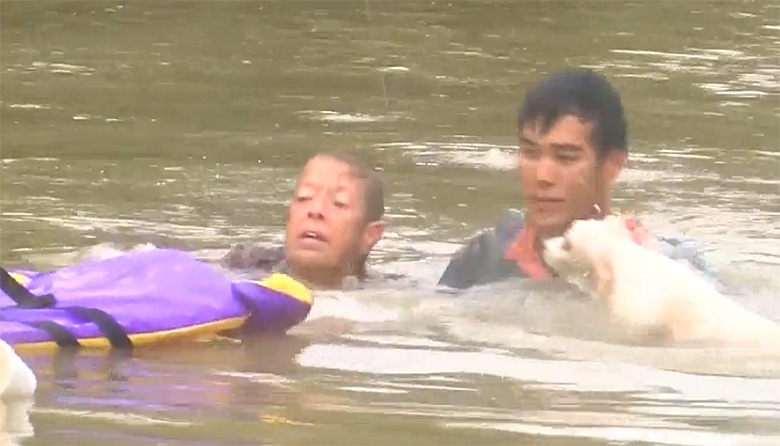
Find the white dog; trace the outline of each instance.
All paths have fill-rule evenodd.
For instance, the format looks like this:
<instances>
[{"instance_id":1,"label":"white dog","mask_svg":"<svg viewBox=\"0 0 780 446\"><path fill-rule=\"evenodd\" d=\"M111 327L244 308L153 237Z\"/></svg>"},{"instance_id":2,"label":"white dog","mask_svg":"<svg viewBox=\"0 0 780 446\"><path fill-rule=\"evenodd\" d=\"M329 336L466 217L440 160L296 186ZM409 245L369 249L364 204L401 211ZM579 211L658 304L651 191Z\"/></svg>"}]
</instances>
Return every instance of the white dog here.
<instances>
[{"instance_id":1,"label":"white dog","mask_svg":"<svg viewBox=\"0 0 780 446\"><path fill-rule=\"evenodd\" d=\"M0 338L0 398L23 396L30 396L34 394L37 386L37 380L34 374L27 364L20 358L12 347Z\"/></svg>"},{"instance_id":2,"label":"white dog","mask_svg":"<svg viewBox=\"0 0 780 446\"><path fill-rule=\"evenodd\" d=\"M763 345L777 349L780 344L780 326L748 310L717 291L714 287L687 266L634 242L619 216L608 216L603 220L577 220L563 236L547 239L544 244L543 258L560 276L605 303L611 317L628 328L654 330L661 329L671 343L716 341L730 344Z\"/></svg>"}]
</instances>

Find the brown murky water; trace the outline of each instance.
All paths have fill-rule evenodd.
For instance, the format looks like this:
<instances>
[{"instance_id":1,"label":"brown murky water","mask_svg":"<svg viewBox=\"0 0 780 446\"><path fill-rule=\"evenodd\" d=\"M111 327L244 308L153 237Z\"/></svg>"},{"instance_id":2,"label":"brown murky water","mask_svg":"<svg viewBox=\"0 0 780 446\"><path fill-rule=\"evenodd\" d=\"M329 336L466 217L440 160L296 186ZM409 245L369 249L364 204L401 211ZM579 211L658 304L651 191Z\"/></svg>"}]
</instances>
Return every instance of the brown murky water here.
<instances>
[{"instance_id":1,"label":"brown murky water","mask_svg":"<svg viewBox=\"0 0 780 446\"><path fill-rule=\"evenodd\" d=\"M621 207L634 209L655 232L698 239L721 278L744 304L780 321L780 101L780 9L777 2L433 2L425 1L277 2L25 2L4 0L0 9L1 104L0 251L4 265L46 267L72 263L95 247L151 242L189 249L206 259L217 259L232 242L279 239L293 178L304 159L319 149L358 146L383 166L388 192L389 233L374 257L376 268L410 274L410 281L356 292L319 294L311 319L286 337L241 345L193 345L190 350L145 350L130 358L101 355L25 356L41 380L33 408L6 401L6 432L28 445L449 444L588 444L775 445L780 443L780 360L777 355L710 349L654 349L603 342L590 337L586 309L549 287L511 282L453 297L437 294L433 285L457 243L498 216L507 206L520 206L514 168L514 113L526 88L542 74L565 65L590 66L608 75L622 91L630 119L631 159L616 194Z\"/></svg>"}]
</instances>

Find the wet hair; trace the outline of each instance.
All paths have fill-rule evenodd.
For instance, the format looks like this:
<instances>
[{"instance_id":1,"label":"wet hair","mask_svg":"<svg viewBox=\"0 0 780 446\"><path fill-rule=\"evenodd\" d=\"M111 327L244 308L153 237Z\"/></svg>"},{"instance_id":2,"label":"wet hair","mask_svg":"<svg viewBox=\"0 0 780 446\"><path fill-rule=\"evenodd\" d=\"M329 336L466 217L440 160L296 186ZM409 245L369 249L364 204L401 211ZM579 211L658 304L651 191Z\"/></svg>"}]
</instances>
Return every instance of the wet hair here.
<instances>
[{"instance_id":1,"label":"wet hair","mask_svg":"<svg viewBox=\"0 0 780 446\"><path fill-rule=\"evenodd\" d=\"M524 103L518 110L518 129L522 130L524 126L530 122L539 121L544 133L563 116L572 115L589 122L593 125L589 141L596 147L597 156L601 159L613 151L627 151L627 125L619 92L605 77L590 70L578 68L559 71L545 77L535 86L527 92Z\"/></svg>"},{"instance_id":2,"label":"wet hair","mask_svg":"<svg viewBox=\"0 0 780 446\"><path fill-rule=\"evenodd\" d=\"M343 151L327 151L317 153L314 157L325 157L333 159L343 163L349 166L351 174L362 182L364 187L363 192L365 217L368 222L378 221L383 217L385 212L383 183L375 170L369 166L367 162L361 157L351 152Z\"/></svg>"}]
</instances>

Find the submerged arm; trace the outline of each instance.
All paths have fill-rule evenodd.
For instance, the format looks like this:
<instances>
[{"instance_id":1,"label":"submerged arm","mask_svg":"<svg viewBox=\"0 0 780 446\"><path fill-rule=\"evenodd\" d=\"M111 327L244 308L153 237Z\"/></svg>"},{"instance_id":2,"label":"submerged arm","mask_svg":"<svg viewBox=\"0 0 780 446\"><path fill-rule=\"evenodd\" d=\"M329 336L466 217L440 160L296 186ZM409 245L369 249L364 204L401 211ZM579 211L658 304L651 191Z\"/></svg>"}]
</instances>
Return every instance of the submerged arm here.
<instances>
[{"instance_id":1,"label":"submerged arm","mask_svg":"<svg viewBox=\"0 0 780 446\"><path fill-rule=\"evenodd\" d=\"M705 259L701 251L692 240L674 237L662 237L658 239L660 252L672 259L687 265L700 274L707 280L712 283L717 287L723 286L713 269Z\"/></svg>"}]
</instances>

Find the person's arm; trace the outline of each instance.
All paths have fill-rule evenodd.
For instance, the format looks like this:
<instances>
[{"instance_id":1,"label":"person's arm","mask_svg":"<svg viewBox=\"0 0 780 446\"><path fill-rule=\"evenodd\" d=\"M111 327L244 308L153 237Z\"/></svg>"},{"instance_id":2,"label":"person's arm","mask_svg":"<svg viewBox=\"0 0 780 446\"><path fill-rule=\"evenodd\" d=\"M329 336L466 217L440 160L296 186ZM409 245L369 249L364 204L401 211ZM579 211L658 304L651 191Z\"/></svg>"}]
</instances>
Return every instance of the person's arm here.
<instances>
[{"instance_id":1,"label":"person's arm","mask_svg":"<svg viewBox=\"0 0 780 446\"><path fill-rule=\"evenodd\" d=\"M517 211L512 210L492 229L484 231L468 240L461 248L452 255L448 264L439 280L438 285L459 289L465 289L476 285L489 283L503 279L512 275L515 268L513 264L504 259L504 253L509 243L522 228L522 215Z\"/></svg>"},{"instance_id":2,"label":"person's arm","mask_svg":"<svg viewBox=\"0 0 780 446\"><path fill-rule=\"evenodd\" d=\"M714 271L705 259L701 251L692 240L674 237L661 237L659 240L660 250L663 254L672 259L687 265L718 287L722 287L722 284Z\"/></svg>"}]
</instances>

